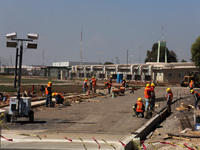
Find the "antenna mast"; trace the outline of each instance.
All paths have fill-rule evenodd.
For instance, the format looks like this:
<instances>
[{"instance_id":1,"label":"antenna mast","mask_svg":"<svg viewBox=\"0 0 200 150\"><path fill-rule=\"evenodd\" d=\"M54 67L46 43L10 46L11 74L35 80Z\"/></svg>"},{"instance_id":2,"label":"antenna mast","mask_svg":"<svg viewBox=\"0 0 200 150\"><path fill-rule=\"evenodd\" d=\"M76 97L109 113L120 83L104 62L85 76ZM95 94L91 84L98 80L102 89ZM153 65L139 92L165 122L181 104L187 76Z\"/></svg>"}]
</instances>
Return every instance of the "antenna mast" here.
<instances>
[{"instance_id":1,"label":"antenna mast","mask_svg":"<svg viewBox=\"0 0 200 150\"><path fill-rule=\"evenodd\" d=\"M82 67L82 55L83 47L82 34L82 27L81 30L81 43L80 56L80 64Z\"/></svg>"}]
</instances>

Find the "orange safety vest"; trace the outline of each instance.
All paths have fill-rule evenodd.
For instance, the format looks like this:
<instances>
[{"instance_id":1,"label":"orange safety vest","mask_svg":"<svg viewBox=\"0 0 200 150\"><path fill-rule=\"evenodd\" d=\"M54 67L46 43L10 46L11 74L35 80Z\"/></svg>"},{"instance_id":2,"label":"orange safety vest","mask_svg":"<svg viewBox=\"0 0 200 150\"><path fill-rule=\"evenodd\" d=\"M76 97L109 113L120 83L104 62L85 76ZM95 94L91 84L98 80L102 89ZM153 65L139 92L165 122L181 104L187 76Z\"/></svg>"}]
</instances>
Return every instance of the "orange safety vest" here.
<instances>
[{"instance_id":1,"label":"orange safety vest","mask_svg":"<svg viewBox=\"0 0 200 150\"><path fill-rule=\"evenodd\" d=\"M194 82L190 82L190 88L193 87Z\"/></svg>"},{"instance_id":2,"label":"orange safety vest","mask_svg":"<svg viewBox=\"0 0 200 150\"><path fill-rule=\"evenodd\" d=\"M145 87L144 93L145 97L146 98L150 98L151 96L151 91L150 87Z\"/></svg>"},{"instance_id":3,"label":"orange safety vest","mask_svg":"<svg viewBox=\"0 0 200 150\"><path fill-rule=\"evenodd\" d=\"M96 86L96 79L93 78L92 81L92 85L95 86Z\"/></svg>"},{"instance_id":4,"label":"orange safety vest","mask_svg":"<svg viewBox=\"0 0 200 150\"><path fill-rule=\"evenodd\" d=\"M136 111L139 112L143 112L143 103L141 102L137 102L137 106Z\"/></svg>"},{"instance_id":5,"label":"orange safety vest","mask_svg":"<svg viewBox=\"0 0 200 150\"><path fill-rule=\"evenodd\" d=\"M54 92L55 96L59 94L61 97L61 98L65 98L59 93L55 93Z\"/></svg>"},{"instance_id":6,"label":"orange safety vest","mask_svg":"<svg viewBox=\"0 0 200 150\"><path fill-rule=\"evenodd\" d=\"M47 86L45 89L46 95L52 94L50 93L52 92L48 90L48 88L52 88Z\"/></svg>"},{"instance_id":7,"label":"orange safety vest","mask_svg":"<svg viewBox=\"0 0 200 150\"><path fill-rule=\"evenodd\" d=\"M169 92L167 98L167 102L168 100L172 101L173 97L173 93Z\"/></svg>"}]
</instances>

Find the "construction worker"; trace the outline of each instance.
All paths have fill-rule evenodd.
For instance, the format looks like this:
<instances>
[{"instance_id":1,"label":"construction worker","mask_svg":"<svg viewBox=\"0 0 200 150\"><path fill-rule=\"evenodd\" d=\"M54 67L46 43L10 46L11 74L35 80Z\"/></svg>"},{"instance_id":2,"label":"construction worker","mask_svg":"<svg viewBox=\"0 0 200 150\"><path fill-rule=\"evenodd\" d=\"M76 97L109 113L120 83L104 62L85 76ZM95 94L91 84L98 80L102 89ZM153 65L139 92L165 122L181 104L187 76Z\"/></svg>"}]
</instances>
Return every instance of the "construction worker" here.
<instances>
[{"instance_id":1,"label":"construction worker","mask_svg":"<svg viewBox=\"0 0 200 150\"><path fill-rule=\"evenodd\" d=\"M104 88L108 87L108 93L110 96L110 92L112 85L112 84L108 82L105 82L104 84Z\"/></svg>"},{"instance_id":2,"label":"construction worker","mask_svg":"<svg viewBox=\"0 0 200 150\"><path fill-rule=\"evenodd\" d=\"M142 102L142 98L138 98L137 102L133 107L133 109L135 113L136 117L140 117L143 118L144 117L144 113L145 109L144 104Z\"/></svg>"},{"instance_id":3,"label":"construction worker","mask_svg":"<svg viewBox=\"0 0 200 150\"><path fill-rule=\"evenodd\" d=\"M111 85L112 83L112 78L114 77L110 76L108 81Z\"/></svg>"},{"instance_id":4,"label":"construction worker","mask_svg":"<svg viewBox=\"0 0 200 150\"><path fill-rule=\"evenodd\" d=\"M167 88L166 92L167 90L167 105L168 113L170 116L171 112L171 105L173 98L173 94L171 89L169 88Z\"/></svg>"},{"instance_id":5,"label":"construction worker","mask_svg":"<svg viewBox=\"0 0 200 150\"><path fill-rule=\"evenodd\" d=\"M194 81L192 79L189 84L189 87L191 91L194 87Z\"/></svg>"},{"instance_id":6,"label":"construction worker","mask_svg":"<svg viewBox=\"0 0 200 150\"><path fill-rule=\"evenodd\" d=\"M92 82L93 92L96 93L96 80L94 76L93 76L91 80L92 80Z\"/></svg>"},{"instance_id":7,"label":"construction worker","mask_svg":"<svg viewBox=\"0 0 200 150\"><path fill-rule=\"evenodd\" d=\"M126 83L125 77L124 79L123 77L122 83L122 87L125 87Z\"/></svg>"},{"instance_id":8,"label":"construction worker","mask_svg":"<svg viewBox=\"0 0 200 150\"><path fill-rule=\"evenodd\" d=\"M52 97L55 97L56 101L56 104L63 104L64 98L60 93L52 93Z\"/></svg>"},{"instance_id":9,"label":"construction worker","mask_svg":"<svg viewBox=\"0 0 200 150\"><path fill-rule=\"evenodd\" d=\"M87 88L87 78L86 78L83 84L83 93L85 93Z\"/></svg>"},{"instance_id":10,"label":"construction worker","mask_svg":"<svg viewBox=\"0 0 200 150\"><path fill-rule=\"evenodd\" d=\"M149 110L150 105L151 91L150 84L147 84L144 91L145 99L146 102L145 111Z\"/></svg>"},{"instance_id":11,"label":"construction worker","mask_svg":"<svg viewBox=\"0 0 200 150\"><path fill-rule=\"evenodd\" d=\"M192 95L193 93L195 100L195 108L197 109L198 102L200 99L200 95L196 90L195 92L192 88L191 93Z\"/></svg>"},{"instance_id":12,"label":"construction worker","mask_svg":"<svg viewBox=\"0 0 200 150\"><path fill-rule=\"evenodd\" d=\"M155 84L153 83L151 83L151 99L150 110L152 110L153 112L155 105L155 90L154 92Z\"/></svg>"},{"instance_id":13,"label":"construction worker","mask_svg":"<svg viewBox=\"0 0 200 150\"><path fill-rule=\"evenodd\" d=\"M51 90L52 83L50 82L49 81L45 89L46 93L46 104L45 102L46 106L47 107L48 107L48 103L49 103L49 107L53 106L52 105L52 88Z\"/></svg>"}]
</instances>

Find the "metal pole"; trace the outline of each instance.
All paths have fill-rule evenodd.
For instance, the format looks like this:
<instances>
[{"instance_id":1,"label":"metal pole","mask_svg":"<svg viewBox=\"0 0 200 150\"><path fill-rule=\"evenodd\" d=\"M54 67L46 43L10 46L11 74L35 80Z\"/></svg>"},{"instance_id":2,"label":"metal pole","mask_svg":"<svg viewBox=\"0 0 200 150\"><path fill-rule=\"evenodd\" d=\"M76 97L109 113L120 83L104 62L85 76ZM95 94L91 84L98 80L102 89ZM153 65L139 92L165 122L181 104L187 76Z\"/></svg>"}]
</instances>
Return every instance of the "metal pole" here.
<instances>
[{"instance_id":1,"label":"metal pole","mask_svg":"<svg viewBox=\"0 0 200 150\"><path fill-rule=\"evenodd\" d=\"M19 115L19 111L20 97L20 92L21 78L21 73L22 61L23 47L23 41L21 41L20 50L20 54L19 65L19 69L18 82L18 87L17 91L18 95L17 94L18 104L18 113Z\"/></svg>"},{"instance_id":2,"label":"metal pole","mask_svg":"<svg viewBox=\"0 0 200 150\"><path fill-rule=\"evenodd\" d=\"M15 68L15 77L14 84L14 88L16 88L17 75L17 71L18 59L18 46L16 50L16 55Z\"/></svg>"}]
</instances>

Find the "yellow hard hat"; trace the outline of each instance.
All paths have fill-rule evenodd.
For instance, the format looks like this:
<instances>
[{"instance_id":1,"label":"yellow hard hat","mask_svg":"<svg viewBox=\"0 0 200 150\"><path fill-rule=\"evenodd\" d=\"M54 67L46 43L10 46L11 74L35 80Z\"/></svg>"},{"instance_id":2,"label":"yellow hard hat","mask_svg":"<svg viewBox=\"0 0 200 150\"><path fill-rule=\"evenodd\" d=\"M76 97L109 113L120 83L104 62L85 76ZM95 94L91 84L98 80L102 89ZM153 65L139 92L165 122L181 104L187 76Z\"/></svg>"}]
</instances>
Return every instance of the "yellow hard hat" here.
<instances>
[{"instance_id":1,"label":"yellow hard hat","mask_svg":"<svg viewBox=\"0 0 200 150\"><path fill-rule=\"evenodd\" d=\"M91 78L96 78L94 76Z\"/></svg>"},{"instance_id":2,"label":"yellow hard hat","mask_svg":"<svg viewBox=\"0 0 200 150\"><path fill-rule=\"evenodd\" d=\"M112 76L109 77L112 78Z\"/></svg>"},{"instance_id":3,"label":"yellow hard hat","mask_svg":"<svg viewBox=\"0 0 200 150\"><path fill-rule=\"evenodd\" d=\"M48 82L48 84L52 84L52 82Z\"/></svg>"},{"instance_id":4,"label":"yellow hard hat","mask_svg":"<svg viewBox=\"0 0 200 150\"><path fill-rule=\"evenodd\" d=\"M125 78L122 79L125 80Z\"/></svg>"},{"instance_id":5,"label":"yellow hard hat","mask_svg":"<svg viewBox=\"0 0 200 150\"><path fill-rule=\"evenodd\" d=\"M190 81L193 82L193 80Z\"/></svg>"},{"instance_id":6,"label":"yellow hard hat","mask_svg":"<svg viewBox=\"0 0 200 150\"><path fill-rule=\"evenodd\" d=\"M53 98L55 95L55 93L52 93Z\"/></svg>"},{"instance_id":7,"label":"yellow hard hat","mask_svg":"<svg viewBox=\"0 0 200 150\"><path fill-rule=\"evenodd\" d=\"M193 91L195 90L191 90L191 93L195 92Z\"/></svg>"},{"instance_id":8,"label":"yellow hard hat","mask_svg":"<svg viewBox=\"0 0 200 150\"><path fill-rule=\"evenodd\" d=\"M150 83L152 84L150 85L154 87L156 85L154 83Z\"/></svg>"},{"instance_id":9,"label":"yellow hard hat","mask_svg":"<svg viewBox=\"0 0 200 150\"><path fill-rule=\"evenodd\" d=\"M171 92L171 89L169 88L168 87L166 91L168 92Z\"/></svg>"},{"instance_id":10,"label":"yellow hard hat","mask_svg":"<svg viewBox=\"0 0 200 150\"><path fill-rule=\"evenodd\" d=\"M87 78L85 78L85 81L87 81Z\"/></svg>"},{"instance_id":11,"label":"yellow hard hat","mask_svg":"<svg viewBox=\"0 0 200 150\"><path fill-rule=\"evenodd\" d=\"M146 84L146 87L150 87L150 84Z\"/></svg>"},{"instance_id":12,"label":"yellow hard hat","mask_svg":"<svg viewBox=\"0 0 200 150\"><path fill-rule=\"evenodd\" d=\"M139 97L137 101L139 102L143 101L142 100L141 96L140 99Z\"/></svg>"}]
</instances>

